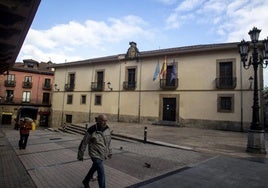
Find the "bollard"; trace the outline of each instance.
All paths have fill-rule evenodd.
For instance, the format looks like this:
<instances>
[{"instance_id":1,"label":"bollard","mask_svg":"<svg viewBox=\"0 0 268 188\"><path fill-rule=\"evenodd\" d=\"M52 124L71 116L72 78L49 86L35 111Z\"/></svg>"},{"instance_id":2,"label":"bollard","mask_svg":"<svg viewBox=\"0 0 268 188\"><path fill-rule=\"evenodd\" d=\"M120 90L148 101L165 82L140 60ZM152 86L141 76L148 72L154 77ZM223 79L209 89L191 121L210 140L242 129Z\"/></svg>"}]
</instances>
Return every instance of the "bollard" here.
<instances>
[{"instance_id":1,"label":"bollard","mask_svg":"<svg viewBox=\"0 0 268 188\"><path fill-rule=\"evenodd\" d=\"M85 125L86 131L88 128L88 124Z\"/></svg>"},{"instance_id":2,"label":"bollard","mask_svg":"<svg viewBox=\"0 0 268 188\"><path fill-rule=\"evenodd\" d=\"M144 127L144 143L148 142L147 141L147 127Z\"/></svg>"}]
</instances>

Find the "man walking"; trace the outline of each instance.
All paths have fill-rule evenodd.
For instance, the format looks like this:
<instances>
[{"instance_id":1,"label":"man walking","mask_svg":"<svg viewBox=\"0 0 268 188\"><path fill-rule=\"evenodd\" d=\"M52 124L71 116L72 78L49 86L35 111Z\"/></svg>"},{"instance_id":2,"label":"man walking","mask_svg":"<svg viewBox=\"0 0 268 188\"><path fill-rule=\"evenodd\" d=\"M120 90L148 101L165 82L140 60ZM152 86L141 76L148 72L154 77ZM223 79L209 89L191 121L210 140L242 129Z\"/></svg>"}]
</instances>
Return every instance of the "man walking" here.
<instances>
[{"instance_id":1,"label":"man walking","mask_svg":"<svg viewBox=\"0 0 268 188\"><path fill-rule=\"evenodd\" d=\"M105 175L104 171L103 160L107 159L107 157L111 158L112 154L111 145L111 133L109 128L106 123L107 122L107 118L105 115L101 114L96 119L96 124L88 128L79 147L78 154L78 160L83 160L84 151L86 150L86 146L88 145L88 153L93 163L91 167L86 176L82 182L83 183L85 188L89 188L89 181L93 178L93 174L97 171L98 177L98 183L100 188L105 188Z\"/></svg>"}]
</instances>

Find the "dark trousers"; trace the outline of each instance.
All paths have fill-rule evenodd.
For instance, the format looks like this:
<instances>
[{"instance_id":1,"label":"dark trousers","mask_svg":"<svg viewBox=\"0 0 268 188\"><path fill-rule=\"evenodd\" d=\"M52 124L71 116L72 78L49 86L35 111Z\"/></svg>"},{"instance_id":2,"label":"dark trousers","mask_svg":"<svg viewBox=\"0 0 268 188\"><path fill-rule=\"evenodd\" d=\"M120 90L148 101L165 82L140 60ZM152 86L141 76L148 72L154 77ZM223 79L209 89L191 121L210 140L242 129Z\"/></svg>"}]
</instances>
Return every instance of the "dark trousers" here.
<instances>
[{"instance_id":1,"label":"dark trousers","mask_svg":"<svg viewBox=\"0 0 268 188\"><path fill-rule=\"evenodd\" d=\"M93 158L93 156L91 159L93 163L85 178L84 177L83 183L88 184L91 178L92 179L93 177L93 173L97 171L98 176L98 180L99 188L105 188L105 175L104 171L103 160L97 158Z\"/></svg>"},{"instance_id":2,"label":"dark trousers","mask_svg":"<svg viewBox=\"0 0 268 188\"><path fill-rule=\"evenodd\" d=\"M26 148L29 135L30 134L20 134L19 147L21 149L25 149Z\"/></svg>"}]
</instances>

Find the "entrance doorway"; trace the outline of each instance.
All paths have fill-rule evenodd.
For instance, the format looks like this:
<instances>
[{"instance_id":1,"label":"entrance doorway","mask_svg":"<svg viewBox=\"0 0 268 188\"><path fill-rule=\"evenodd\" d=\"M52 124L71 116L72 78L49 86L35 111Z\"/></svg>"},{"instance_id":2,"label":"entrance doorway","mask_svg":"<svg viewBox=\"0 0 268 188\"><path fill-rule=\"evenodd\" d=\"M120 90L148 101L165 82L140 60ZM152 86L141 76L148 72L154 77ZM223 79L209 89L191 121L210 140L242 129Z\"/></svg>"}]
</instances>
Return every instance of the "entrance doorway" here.
<instances>
[{"instance_id":1,"label":"entrance doorway","mask_svg":"<svg viewBox=\"0 0 268 188\"><path fill-rule=\"evenodd\" d=\"M2 118L1 123L3 125L10 125L12 122L12 115L6 114L2 114Z\"/></svg>"},{"instance_id":2,"label":"entrance doorway","mask_svg":"<svg viewBox=\"0 0 268 188\"><path fill-rule=\"evenodd\" d=\"M163 119L161 120L166 121L176 121L176 102L177 104L176 98L163 98Z\"/></svg>"},{"instance_id":3,"label":"entrance doorway","mask_svg":"<svg viewBox=\"0 0 268 188\"><path fill-rule=\"evenodd\" d=\"M48 127L48 123L49 115L47 114L41 114L40 116L40 120L39 125L44 127Z\"/></svg>"}]
</instances>

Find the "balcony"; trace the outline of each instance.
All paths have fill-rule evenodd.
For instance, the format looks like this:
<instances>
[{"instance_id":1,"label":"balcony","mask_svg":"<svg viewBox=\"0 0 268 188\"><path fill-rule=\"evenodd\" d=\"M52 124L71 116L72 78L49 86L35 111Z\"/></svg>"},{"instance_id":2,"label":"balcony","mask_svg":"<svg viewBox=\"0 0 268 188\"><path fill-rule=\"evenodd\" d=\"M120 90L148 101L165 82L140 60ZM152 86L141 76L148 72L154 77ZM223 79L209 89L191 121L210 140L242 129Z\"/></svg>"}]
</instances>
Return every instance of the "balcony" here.
<instances>
[{"instance_id":1,"label":"balcony","mask_svg":"<svg viewBox=\"0 0 268 188\"><path fill-rule=\"evenodd\" d=\"M26 81L24 81L22 85L22 87L28 89L32 88L32 82Z\"/></svg>"},{"instance_id":2,"label":"balcony","mask_svg":"<svg viewBox=\"0 0 268 188\"><path fill-rule=\"evenodd\" d=\"M236 77L226 77L221 78L216 78L216 88L219 89L234 89L236 87L237 81Z\"/></svg>"},{"instance_id":3,"label":"balcony","mask_svg":"<svg viewBox=\"0 0 268 188\"><path fill-rule=\"evenodd\" d=\"M103 91L104 90L105 82L91 82L91 90L94 91Z\"/></svg>"},{"instance_id":4,"label":"balcony","mask_svg":"<svg viewBox=\"0 0 268 188\"><path fill-rule=\"evenodd\" d=\"M65 91L74 91L75 85L73 84L65 84Z\"/></svg>"},{"instance_id":5,"label":"balcony","mask_svg":"<svg viewBox=\"0 0 268 188\"><path fill-rule=\"evenodd\" d=\"M43 86L43 90L51 90L52 89L52 85L50 84L44 84Z\"/></svg>"},{"instance_id":6,"label":"balcony","mask_svg":"<svg viewBox=\"0 0 268 188\"><path fill-rule=\"evenodd\" d=\"M5 80L5 87L15 87L16 86L16 82L12 80Z\"/></svg>"},{"instance_id":7,"label":"balcony","mask_svg":"<svg viewBox=\"0 0 268 188\"><path fill-rule=\"evenodd\" d=\"M171 82L170 79L160 79L160 88L163 89L177 89L178 87L178 81L179 81L177 77L175 80L174 78Z\"/></svg>"},{"instance_id":8,"label":"balcony","mask_svg":"<svg viewBox=\"0 0 268 188\"><path fill-rule=\"evenodd\" d=\"M136 88L136 82L132 82L124 81L123 84L123 88L126 90L135 90Z\"/></svg>"},{"instance_id":9,"label":"balcony","mask_svg":"<svg viewBox=\"0 0 268 188\"><path fill-rule=\"evenodd\" d=\"M14 102L13 97L13 95L9 95L11 96L7 96L5 99L5 103L13 103Z\"/></svg>"}]
</instances>

